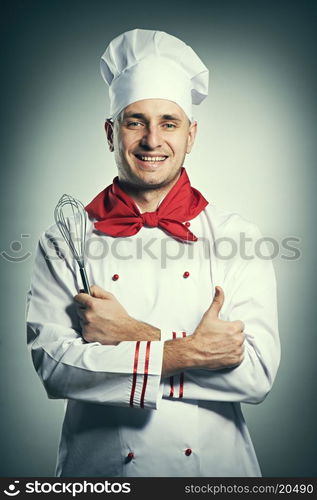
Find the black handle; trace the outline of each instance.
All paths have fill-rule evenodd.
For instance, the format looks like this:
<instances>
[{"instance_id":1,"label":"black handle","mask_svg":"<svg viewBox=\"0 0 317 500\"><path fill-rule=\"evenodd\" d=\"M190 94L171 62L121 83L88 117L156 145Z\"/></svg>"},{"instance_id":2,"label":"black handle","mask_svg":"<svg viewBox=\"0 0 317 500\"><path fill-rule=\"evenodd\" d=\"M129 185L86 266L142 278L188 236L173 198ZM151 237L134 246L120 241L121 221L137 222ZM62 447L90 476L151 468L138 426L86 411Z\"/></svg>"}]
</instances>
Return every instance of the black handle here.
<instances>
[{"instance_id":1,"label":"black handle","mask_svg":"<svg viewBox=\"0 0 317 500\"><path fill-rule=\"evenodd\" d=\"M90 290L89 284L87 276L85 269L86 268L80 267L80 272L84 289L85 293L91 295Z\"/></svg>"}]
</instances>

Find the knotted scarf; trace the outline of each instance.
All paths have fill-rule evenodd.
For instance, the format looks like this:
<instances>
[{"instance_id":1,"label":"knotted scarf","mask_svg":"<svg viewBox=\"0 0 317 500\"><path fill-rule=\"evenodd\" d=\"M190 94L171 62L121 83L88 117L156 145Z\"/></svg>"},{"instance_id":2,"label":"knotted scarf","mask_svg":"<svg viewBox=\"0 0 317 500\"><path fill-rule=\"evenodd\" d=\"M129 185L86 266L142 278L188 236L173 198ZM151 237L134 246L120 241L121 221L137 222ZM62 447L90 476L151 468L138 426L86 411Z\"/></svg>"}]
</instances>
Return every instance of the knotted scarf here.
<instances>
[{"instance_id":1,"label":"knotted scarf","mask_svg":"<svg viewBox=\"0 0 317 500\"><path fill-rule=\"evenodd\" d=\"M168 193L155 211L141 213L134 201L120 188L118 176L113 180L113 184L107 187L94 198L85 208L89 215L97 221L93 224L97 230L108 235L115 237L126 237L136 234L143 226L150 227L159 227L174 238L180 239L186 241L196 241L197 237L189 230L187 222L195 217L205 208L208 203L199 191L191 186L186 170L182 168L181 175L177 182Z\"/></svg>"}]
</instances>

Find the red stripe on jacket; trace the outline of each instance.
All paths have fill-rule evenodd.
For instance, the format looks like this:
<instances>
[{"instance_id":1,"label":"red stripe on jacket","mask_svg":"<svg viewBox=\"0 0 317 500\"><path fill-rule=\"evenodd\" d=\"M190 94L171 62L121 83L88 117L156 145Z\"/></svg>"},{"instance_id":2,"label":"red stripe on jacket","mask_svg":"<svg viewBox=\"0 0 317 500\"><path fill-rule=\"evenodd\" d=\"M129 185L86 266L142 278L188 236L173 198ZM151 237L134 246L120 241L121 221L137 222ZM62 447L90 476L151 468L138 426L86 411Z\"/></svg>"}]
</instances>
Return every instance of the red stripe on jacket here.
<instances>
[{"instance_id":1,"label":"red stripe on jacket","mask_svg":"<svg viewBox=\"0 0 317 500\"><path fill-rule=\"evenodd\" d=\"M169 396L172 397L174 396L174 378L172 375L170 378L170 392ZM172 332L173 338L174 340L176 337L176 332Z\"/></svg>"},{"instance_id":2,"label":"red stripe on jacket","mask_svg":"<svg viewBox=\"0 0 317 500\"><path fill-rule=\"evenodd\" d=\"M183 371L180 375L180 379L179 392L179 398L182 398L184 393L184 373ZM183 339L185 336L186 338L186 332L182 332Z\"/></svg>"},{"instance_id":3,"label":"red stripe on jacket","mask_svg":"<svg viewBox=\"0 0 317 500\"><path fill-rule=\"evenodd\" d=\"M140 404L141 408L144 408L144 400L147 383L148 377L149 360L150 354L151 341L148 341L146 347L145 361L144 372L143 386L142 388L141 399Z\"/></svg>"},{"instance_id":4,"label":"red stripe on jacket","mask_svg":"<svg viewBox=\"0 0 317 500\"><path fill-rule=\"evenodd\" d=\"M137 377L137 371L139 355L140 345L140 341L137 341L135 349L134 363L133 372L133 376L131 392L130 397L130 406L133 407L134 403L133 403L136 385Z\"/></svg>"}]
</instances>

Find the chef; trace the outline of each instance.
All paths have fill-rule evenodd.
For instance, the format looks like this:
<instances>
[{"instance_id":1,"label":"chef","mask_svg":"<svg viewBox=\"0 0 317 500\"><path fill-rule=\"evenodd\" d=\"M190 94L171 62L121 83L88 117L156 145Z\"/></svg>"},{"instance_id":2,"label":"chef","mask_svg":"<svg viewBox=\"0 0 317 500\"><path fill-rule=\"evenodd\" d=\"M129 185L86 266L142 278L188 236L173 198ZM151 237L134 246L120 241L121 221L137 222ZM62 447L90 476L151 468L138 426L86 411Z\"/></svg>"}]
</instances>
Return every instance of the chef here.
<instances>
[{"instance_id":1,"label":"chef","mask_svg":"<svg viewBox=\"0 0 317 500\"><path fill-rule=\"evenodd\" d=\"M103 189L87 206L86 269L91 285L91 295L79 292L82 287L78 268L56 226L51 227L40 237L27 304L28 343L35 368L50 398L66 399L65 413L56 469L56 476L141 477L170 476L233 477L262 476L241 408L241 403L259 404L270 391L278 368L280 352L276 300L276 280L271 260L257 249L262 236L256 225L207 201L191 184L184 163L194 144L197 126L191 109L206 97L208 89L208 70L194 51L180 40L164 32L136 29L122 34L111 41L101 59L101 73L109 87L110 111L105 126L109 149L113 151L118 173L111 185ZM207 182L210 165L206 157L204 168Z\"/></svg>"}]
</instances>

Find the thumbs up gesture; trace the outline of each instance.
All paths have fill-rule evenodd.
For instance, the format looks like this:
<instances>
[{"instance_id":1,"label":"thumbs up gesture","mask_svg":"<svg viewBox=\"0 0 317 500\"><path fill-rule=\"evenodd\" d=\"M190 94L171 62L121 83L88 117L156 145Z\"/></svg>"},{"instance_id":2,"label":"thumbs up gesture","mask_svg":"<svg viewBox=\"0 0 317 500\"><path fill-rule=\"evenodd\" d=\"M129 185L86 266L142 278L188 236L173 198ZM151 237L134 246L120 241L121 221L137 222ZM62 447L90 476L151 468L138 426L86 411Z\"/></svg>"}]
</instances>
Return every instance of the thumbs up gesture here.
<instances>
[{"instance_id":1,"label":"thumbs up gesture","mask_svg":"<svg viewBox=\"0 0 317 500\"><path fill-rule=\"evenodd\" d=\"M218 318L224 302L224 293L221 287L217 286L213 300L210 306L204 314L192 337L191 346L193 362L196 368L214 369L215 370L237 366L242 362L244 355L244 325L242 321L224 321Z\"/></svg>"},{"instance_id":2,"label":"thumbs up gesture","mask_svg":"<svg viewBox=\"0 0 317 500\"><path fill-rule=\"evenodd\" d=\"M215 294L212 302L209 308L205 313L210 315L208 316L215 318L213 319L218 319L219 315L220 312L224 302L224 293L221 287L217 286L219 287L215 287Z\"/></svg>"}]
</instances>

